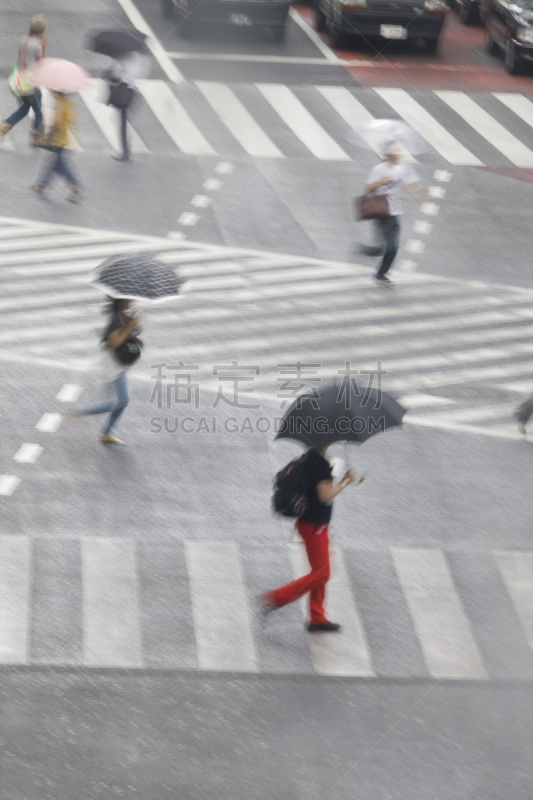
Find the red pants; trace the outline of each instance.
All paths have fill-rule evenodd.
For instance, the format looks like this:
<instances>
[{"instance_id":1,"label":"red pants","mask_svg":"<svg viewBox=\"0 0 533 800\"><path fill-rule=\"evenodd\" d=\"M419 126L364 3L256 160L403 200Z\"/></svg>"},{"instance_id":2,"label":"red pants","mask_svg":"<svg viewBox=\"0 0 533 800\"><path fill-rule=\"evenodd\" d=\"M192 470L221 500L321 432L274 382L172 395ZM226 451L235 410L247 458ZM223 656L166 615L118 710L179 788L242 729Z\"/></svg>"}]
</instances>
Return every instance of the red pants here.
<instances>
[{"instance_id":1,"label":"red pants","mask_svg":"<svg viewBox=\"0 0 533 800\"><path fill-rule=\"evenodd\" d=\"M307 555L311 569L310 573L283 586L267 593L263 596L266 601L276 608L281 607L298 599L308 592L310 593L310 622L314 624L321 624L327 621L323 606L325 594L325 587L330 575L328 526L306 521L297 520L296 527L305 544Z\"/></svg>"}]
</instances>

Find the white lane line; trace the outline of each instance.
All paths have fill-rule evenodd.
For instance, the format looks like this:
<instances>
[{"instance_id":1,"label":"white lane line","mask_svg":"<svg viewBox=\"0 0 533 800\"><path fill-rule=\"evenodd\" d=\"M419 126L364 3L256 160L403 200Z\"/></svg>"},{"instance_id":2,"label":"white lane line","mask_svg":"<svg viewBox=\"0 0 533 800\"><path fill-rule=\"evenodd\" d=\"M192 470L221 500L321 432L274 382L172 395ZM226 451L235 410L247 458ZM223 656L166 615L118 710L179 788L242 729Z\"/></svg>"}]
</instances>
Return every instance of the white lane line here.
<instances>
[{"instance_id":1,"label":"white lane line","mask_svg":"<svg viewBox=\"0 0 533 800\"><path fill-rule=\"evenodd\" d=\"M27 241L23 235L18 241L2 242L0 245L0 253L7 253L26 250L32 252L37 248L40 252L49 248L78 246L81 250L82 245L90 244L95 242L95 238L93 234L89 233L85 234L64 232L58 234L45 237L36 244L35 240Z\"/></svg>"},{"instance_id":2,"label":"white lane line","mask_svg":"<svg viewBox=\"0 0 533 800\"><path fill-rule=\"evenodd\" d=\"M187 226L195 226L200 219L200 216L192 212L183 212L180 216L177 221L180 224Z\"/></svg>"},{"instance_id":3,"label":"white lane line","mask_svg":"<svg viewBox=\"0 0 533 800\"><path fill-rule=\"evenodd\" d=\"M41 432L56 432L60 426L62 417L61 414L55 413L44 413L39 421L36 425L35 428Z\"/></svg>"},{"instance_id":4,"label":"white lane line","mask_svg":"<svg viewBox=\"0 0 533 800\"><path fill-rule=\"evenodd\" d=\"M431 233L433 226L434 225L424 220L418 220L414 222L413 231L416 233L425 235Z\"/></svg>"},{"instance_id":5,"label":"white lane line","mask_svg":"<svg viewBox=\"0 0 533 800\"><path fill-rule=\"evenodd\" d=\"M463 422L477 422L492 419L504 418L508 420L512 419L513 406L508 403L489 406L479 406L472 408L447 411L424 415L424 418L428 420L438 420L444 422L460 423Z\"/></svg>"},{"instance_id":6,"label":"white lane line","mask_svg":"<svg viewBox=\"0 0 533 800\"><path fill-rule=\"evenodd\" d=\"M374 676L368 644L356 603L351 590L350 583L345 567L341 551L337 548L331 548L332 576L327 585L327 612L330 619L341 623L343 630L334 634L308 635L308 643L314 668L317 674L335 676L364 677ZM310 570L304 547L301 543L291 543L287 545L293 573L295 579L308 574ZM306 594L300 601L304 620L308 619L308 610L309 598Z\"/></svg>"},{"instance_id":7,"label":"white lane line","mask_svg":"<svg viewBox=\"0 0 533 800\"><path fill-rule=\"evenodd\" d=\"M13 457L16 462L23 463L34 463L43 451L43 449L39 444L24 443L19 449Z\"/></svg>"},{"instance_id":8,"label":"white lane line","mask_svg":"<svg viewBox=\"0 0 533 800\"><path fill-rule=\"evenodd\" d=\"M452 405L456 403L454 400L433 395L421 394L417 394L413 395L406 395L399 397L397 402L404 408L408 409L438 405Z\"/></svg>"},{"instance_id":9,"label":"white lane line","mask_svg":"<svg viewBox=\"0 0 533 800\"><path fill-rule=\"evenodd\" d=\"M436 216L440 210L438 205L434 203L427 202L423 202L420 207L421 213L428 215Z\"/></svg>"},{"instance_id":10,"label":"white lane line","mask_svg":"<svg viewBox=\"0 0 533 800\"><path fill-rule=\"evenodd\" d=\"M202 187L208 191L217 191L223 186L223 182L215 178L211 178L206 180Z\"/></svg>"},{"instance_id":11,"label":"white lane line","mask_svg":"<svg viewBox=\"0 0 533 800\"><path fill-rule=\"evenodd\" d=\"M0 475L0 496L11 496L14 492L20 483L20 479L16 476L10 475Z\"/></svg>"},{"instance_id":12,"label":"white lane line","mask_svg":"<svg viewBox=\"0 0 533 800\"><path fill-rule=\"evenodd\" d=\"M222 84L201 81L197 81L196 84L210 105L231 133L248 154L257 157L284 158L283 154L262 129L237 97L230 87Z\"/></svg>"},{"instance_id":13,"label":"white lane line","mask_svg":"<svg viewBox=\"0 0 533 800\"><path fill-rule=\"evenodd\" d=\"M82 387L77 384L65 384L60 390L56 396L55 400L56 399L61 402L76 402L78 399L82 391Z\"/></svg>"},{"instance_id":14,"label":"white lane line","mask_svg":"<svg viewBox=\"0 0 533 800\"><path fill-rule=\"evenodd\" d=\"M439 186L429 186L427 192L428 190L428 196L434 199L441 199L445 197L446 191L445 189Z\"/></svg>"},{"instance_id":15,"label":"white lane line","mask_svg":"<svg viewBox=\"0 0 533 800\"><path fill-rule=\"evenodd\" d=\"M438 679L487 679L487 675L476 643L443 553L437 548L410 548L392 547L391 552L398 579L406 600L427 667L431 676Z\"/></svg>"},{"instance_id":16,"label":"white lane line","mask_svg":"<svg viewBox=\"0 0 533 800\"><path fill-rule=\"evenodd\" d=\"M326 45L319 35L302 17L294 8L289 8L289 17L300 27L313 43L317 47L327 60L339 65L344 63L334 52L331 48Z\"/></svg>"},{"instance_id":17,"label":"white lane line","mask_svg":"<svg viewBox=\"0 0 533 800\"><path fill-rule=\"evenodd\" d=\"M420 240L410 239L406 243L405 248L407 252L412 253L419 254L424 252L425 247L425 243Z\"/></svg>"},{"instance_id":18,"label":"white lane line","mask_svg":"<svg viewBox=\"0 0 533 800\"><path fill-rule=\"evenodd\" d=\"M207 541L189 541L184 543L191 598L199 668L205 670L256 672L258 668L239 549L237 542Z\"/></svg>"},{"instance_id":19,"label":"white lane line","mask_svg":"<svg viewBox=\"0 0 533 800\"><path fill-rule=\"evenodd\" d=\"M210 197L203 195L195 195L190 203L193 207L202 208L207 208L211 204L212 200Z\"/></svg>"},{"instance_id":20,"label":"white lane line","mask_svg":"<svg viewBox=\"0 0 533 800\"><path fill-rule=\"evenodd\" d=\"M533 103L521 94L505 93L500 93L494 92L493 95L496 98L511 110L519 117L530 126L533 127Z\"/></svg>"},{"instance_id":21,"label":"white lane line","mask_svg":"<svg viewBox=\"0 0 533 800\"><path fill-rule=\"evenodd\" d=\"M412 127L420 133L435 150L452 164L463 165L481 166L482 162L478 159L454 137L429 113L403 89L378 89L373 90L385 101Z\"/></svg>"},{"instance_id":22,"label":"white lane line","mask_svg":"<svg viewBox=\"0 0 533 800\"><path fill-rule=\"evenodd\" d=\"M30 581L30 564L31 560L30 537L23 535L0 535L0 664L28 664Z\"/></svg>"},{"instance_id":23,"label":"white lane line","mask_svg":"<svg viewBox=\"0 0 533 800\"><path fill-rule=\"evenodd\" d=\"M332 62L328 59L324 58L276 56L272 55L232 54L176 52L169 52L168 55L172 58L178 60L226 61L233 62L260 63L275 63L289 65L299 64L306 65L338 66L337 62Z\"/></svg>"},{"instance_id":24,"label":"white lane line","mask_svg":"<svg viewBox=\"0 0 533 800\"><path fill-rule=\"evenodd\" d=\"M433 179L442 182L450 182L452 177L452 173L446 170L440 170L435 170L433 175Z\"/></svg>"},{"instance_id":25,"label":"white lane line","mask_svg":"<svg viewBox=\"0 0 533 800\"><path fill-rule=\"evenodd\" d=\"M132 241L126 239L110 243L102 243L96 240L94 245L88 244L82 247L76 247L72 248L66 247L43 253L35 250L24 253L11 254L4 256L0 255L0 265L43 263L69 259L77 257L81 259L123 252L141 252L147 250L157 250L170 249L174 246L164 240L158 240L156 244L152 241Z\"/></svg>"},{"instance_id":26,"label":"white lane line","mask_svg":"<svg viewBox=\"0 0 533 800\"><path fill-rule=\"evenodd\" d=\"M281 84L270 84L256 83L257 88L278 114L285 123L308 149L313 155L322 160L338 160L347 161L351 159L318 123L289 87Z\"/></svg>"},{"instance_id":27,"label":"white lane line","mask_svg":"<svg viewBox=\"0 0 533 800\"><path fill-rule=\"evenodd\" d=\"M99 537L87 538L81 540L83 616L83 641L84 663L92 667L143 667L135 546L133 539L123 538Z\"/></svg>"},{"instance_id":28,"label":"white lane line","mask_svg":"<svg viewBox=\"0 0 533 800\"><path fill-rule=\"evenodd\" d=\"M32 224L31 226L23 227L19 225L11 227L5 227L0 230L0 240L5 240L11 238L25 238L36 236L45 237L48 235L53 235L58 232L56 228L47 224L37 225Z\"/></svg>"},{"instance_id":29,"label":"white lane line","mask_svg":"<svg viewBox=\"0 0 533 800\"><path fill-rule=\"evenodd\" d=\"M176 84L183 83L185 79L170 58L153 31L135 5L131 0L118 0L120 5L134 27L147 36L147 44L156 59L170 81Z\"/></svg>"},{"instance_id":30,"label":"white lane line","mask_svg":"<svg viewBox=\"0 0 533 800\"><path fill-rule=\"evenodd\" d=\"M344 87L340 86L320 86L318 85L314 87L324 97L347 124L354 130L358 129L362 126L371 122L375 119L353 94ZM375 143L375 137L362 131L358 130L359 135L364 139L372 150L381 156L382 154L381 150ZM408 162L417 163L415 159L402 147L403 156L402 160Z\"/></svg>"},{"instance_id":31,"label":"white lane line","mask_svg":"<svg viewBox=\"0 0 533 800\"><path fill-rule=\"evenodd\" d=\"M185 233L181 231L172 231L167 234L167 238L170 238L176 241L183 241L187 239L187 237Z\"/></svg>"},{"instance_id":32,"label":"white lane line","mask_svg":"<svg viewBox=\"0 0 533 800\"><path fill-rule=\"evenodd\" d=\"M90 89L80 93L85 104L101 131L113 150L117 153L122 153L122 144L119 130L120 126L119 111L114 107L107 105L106 96L110 92L107 83L102 80L94 79ZM127 124L129 145L133 153L149 153L148 149L129 122Z\"/></svg>"},{"instance_id":33,"label":"white lane line","mask_svg":"<svg viewBox=\"0 0 533 800\"><path fill-rule=\"evenodd\" d=\"M140 80L138 84L143 97L162 126L167 133L182 152L189 155L216 155L215 151L200 131L181 103L173 93L170 87L163 80Z\"/></svg>"},{"instance_id":34,"label":"white lane line","mask_svg":"<svg viewBox=\"0 0 533 800\"><path fill-rule=\"evenodd\" d=\"M529 646L533 651L533 553L522 551L495 551L494 555L502 578L524 630Z\"/></svg>"},{"instance_id":35,"label":"white lane line","mask_svg":"<svg viewBox=\"0 0 533 800\"><path fill-rule=\"evenodd\" d=\"M465 93L459 91L439 90L434 93L468 123L472 128L515 165L521 167L533 167L533 152L528 148L516 137Z\"/></svg>"},{"instance_id":36,"label":"white lane line","mask_svg":"<svg viewBox=\"0 0 533 800\"><path fill-rule=\"evenodd\" d=\"M415 272L417 267L417 263L410 259L402 259L397 263L396 269L405 272L410 273Z\"/></svg>"},{"instance_id":37,"label":"white lane line","mask_svg":"<svg viewBox=\"0 0 533 800\"><path fill-rule=\"evenodd\" d=\"M220 174L231 174L235 168L234 165L229 162L220 162L215 166L214 171Z\"/></svg>"}]
</instances>

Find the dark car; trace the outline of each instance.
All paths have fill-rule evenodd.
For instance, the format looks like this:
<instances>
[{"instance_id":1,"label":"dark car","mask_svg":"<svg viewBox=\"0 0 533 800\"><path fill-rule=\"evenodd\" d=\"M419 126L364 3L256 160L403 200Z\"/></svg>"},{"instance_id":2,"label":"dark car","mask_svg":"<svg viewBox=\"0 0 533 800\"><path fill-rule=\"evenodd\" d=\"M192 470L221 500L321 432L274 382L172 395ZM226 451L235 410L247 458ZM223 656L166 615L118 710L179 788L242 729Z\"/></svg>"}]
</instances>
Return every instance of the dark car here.
<instances>
[{"instance_id":1,"label":"dark car","mask_svg":"<svg viewBox=\"0 0 533 800\"><path fill-rule=\"evenodd\" d=\"M202 25L221 24L246 28L259 27L267 27L271 29L273 38L277 41L282 41L285 31L285 26L291 0L161 0L163 15L168 18L179 17L179 23L177 30L179 35L183 38L188 38L198 31Z\"/></svg>"},{"instance_id":2,"label":"dark car","mask_svg":"<svg viewBox=\"0 0 533 800\"><path fill-rule=\"evenodd\" d=\"M396 0L392 3L388 0L314 0L315 16L315 24L318 31L329 30L332 47L336 48L342 45L347 35L369 38L379 37L383 39L424 39L429 52L436 51L447 8L447 4L442 0Z\"/></svg>"},{"instance_id":3,"label":"dark car","mask_svg":"<svg viewBox=\"0 0 533 800\"><path fill-rule=\"evenodd\" d=\"M519 0L517 4L500 0L481 0L480 12L486 29L486 37L485 44L487 52L494 54L503 51L505 62L505 69L511 74L516 74L528 63L533 62L533 0Z\"/></svg>"}]
</instances>

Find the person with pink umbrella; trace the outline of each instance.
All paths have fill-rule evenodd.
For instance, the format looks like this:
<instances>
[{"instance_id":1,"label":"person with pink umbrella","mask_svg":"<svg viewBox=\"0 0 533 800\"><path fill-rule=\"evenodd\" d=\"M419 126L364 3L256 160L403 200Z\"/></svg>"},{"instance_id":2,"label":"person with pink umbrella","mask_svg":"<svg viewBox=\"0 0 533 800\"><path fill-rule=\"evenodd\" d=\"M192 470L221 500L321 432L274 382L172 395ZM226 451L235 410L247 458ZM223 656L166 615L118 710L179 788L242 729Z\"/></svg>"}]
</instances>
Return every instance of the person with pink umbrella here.
<instances>
[{"instance_id":1,"label":"person with pink umbrella","mask_svg":"<svg viewBox=\"0 0 533 800\"><path fill-rule=\"evenodd\" d=\"M73 127L75 120L75 109L67 94L84 89L90 81L90 75L78 65L63 59L43 59L36 65L32 78L34 85L44 87L51 91L55 99L56 107L54 119L51 129L47 135L47 149L51 150L52 154L38 183L31 186L32 190L43 197L54 172L65 178L70 188L69 202L77 202L84 197L78 181L68 162L69 129Z\"/></svg>"}]
</instances>

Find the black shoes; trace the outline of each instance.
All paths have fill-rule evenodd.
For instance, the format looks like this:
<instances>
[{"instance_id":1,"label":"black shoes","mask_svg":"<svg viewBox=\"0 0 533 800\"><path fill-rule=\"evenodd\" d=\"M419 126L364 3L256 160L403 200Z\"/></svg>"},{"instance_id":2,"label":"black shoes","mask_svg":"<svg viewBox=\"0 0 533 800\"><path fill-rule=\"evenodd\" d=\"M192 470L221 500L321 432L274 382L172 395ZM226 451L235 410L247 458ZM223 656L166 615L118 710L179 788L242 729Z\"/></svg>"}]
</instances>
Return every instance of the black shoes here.
<instances>
[{"instance_id":1,"label":"black shoes","mask_svg":"<svg viewBox=\"0 0 533 800\"><path fill-rule=\"evenodd\" d=\"M131 160L132 159L128 156L122 155L123 156L116 155L112 155L112 158L117 161L122 162L130 162Z\"/></svg>"},{"instance_id":2,"label":"black shoes","mask_svg":"<svg viewBox=\"0 0 533 800\"><path fill-rule=\"evenodd\" d=\"M375 275L375 280L379 282L380 283L388 285L392 285L392 281L387 277L385 276L381 276L378 274Z\"/></svg>"},{"instance_id":3,"label":"black shoes","mask_svg":"<svg viewBox=\"0 0 533 800\"><path fill-rule=\"evenodd\" d=\"M306 627L308 632L316 633L323 632L335 632L339 631L341 627L340 624L330 622L318 624L311 623L307 623Z\"/></svg>"}]
</instances>

